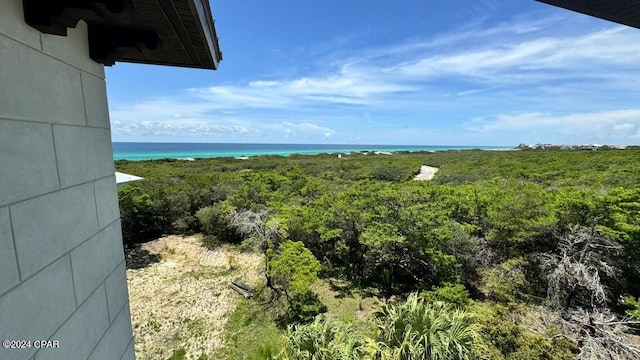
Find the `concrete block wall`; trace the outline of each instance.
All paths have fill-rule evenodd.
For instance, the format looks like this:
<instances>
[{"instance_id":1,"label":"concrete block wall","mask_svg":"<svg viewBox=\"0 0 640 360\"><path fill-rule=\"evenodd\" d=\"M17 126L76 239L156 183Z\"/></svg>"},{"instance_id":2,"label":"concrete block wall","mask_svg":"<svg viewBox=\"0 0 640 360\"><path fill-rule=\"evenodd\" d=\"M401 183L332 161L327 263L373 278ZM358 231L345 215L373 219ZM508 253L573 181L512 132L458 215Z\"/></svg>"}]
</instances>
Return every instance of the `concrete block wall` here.
<instances>
[{"instance_id":1,"label":"concrete block wall","mask_svg":"<svg viewBox=\"0 0 640 360\"><path fill-rule=\"evenodd\" d=\"M22 0L0 0L0 340L32 341L26 349L8 349L0 345L0 360L85 359L134 359L133 344L111 142L103 66L89 59L86 25L82 22L65 37L42 34L24 23ZM35 341L58 340L58 348L37 348Z\"/></svg>"}]
</instances>

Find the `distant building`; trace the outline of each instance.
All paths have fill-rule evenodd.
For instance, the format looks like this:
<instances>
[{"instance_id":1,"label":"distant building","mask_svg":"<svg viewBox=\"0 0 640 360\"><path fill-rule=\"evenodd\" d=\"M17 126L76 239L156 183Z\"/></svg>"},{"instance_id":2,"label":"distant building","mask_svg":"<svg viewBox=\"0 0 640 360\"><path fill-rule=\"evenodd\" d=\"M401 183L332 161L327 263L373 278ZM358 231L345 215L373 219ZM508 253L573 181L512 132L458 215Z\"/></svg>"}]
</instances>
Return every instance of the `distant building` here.
<instances>
[{"instance_id":1,"label":"distant building","mask_svg":"<svg viewBox=\"0 0 640 360\"><path fill-rule=\"evenodd\" d=\"M87 359L130 360L135 358L128 300L124 257L110 134L110 124L106 93L104 66L119 61L216 69L221 57L208 0L87 0L83 1L39 0L0 0L0 340L56 340L59 348L39 350L32 342L31 347L19 350L0 347L0 360L35 359Z\"/></svg>"},{"instance_id":2,"label":"distant building","mask_svg":"<svg viewBox=\"0 0 640 360\"><path fill-rule=\"evenodd\" d=\"M614 149L623 150L627 149L627 146L625 145L610 145L609 148Z\"/></svg>"},{"instance_id":3,"label":"distant building","mask_svg":"<svg viewBox=\"0 0 640 360\"><path fill-rule=\"evenodd\" d=\"M591 144L589 145L583 145L579 148L582 150L591 151L596 151L602 147L602 145L598 144Z\"/></svg>"}]
</instances>

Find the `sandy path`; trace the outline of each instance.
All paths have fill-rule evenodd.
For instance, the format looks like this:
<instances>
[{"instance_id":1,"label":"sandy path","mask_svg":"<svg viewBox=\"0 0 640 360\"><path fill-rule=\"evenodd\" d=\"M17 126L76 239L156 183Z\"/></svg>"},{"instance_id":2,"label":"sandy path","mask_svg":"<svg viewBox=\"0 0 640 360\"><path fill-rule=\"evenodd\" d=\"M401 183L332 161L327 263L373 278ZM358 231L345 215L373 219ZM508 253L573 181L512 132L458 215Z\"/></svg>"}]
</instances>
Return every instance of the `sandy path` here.
<instances>
[{"instance_id":1,"label":"sandy path","mask_svg":"<svg viewBox=\"0 0 640 360\"><path fill-rule=\"evenodd\" d=\"M128 269L127 273L136 355L138 360L153 359L167 359L176 349L183 348L187 351L185 359L196 359L201 355L212 355L222 344L224 327L228 317L242 297L228 287L228 282L232 279L240 278L248 284L258 284L262 279L261 270L262 258L259 254L241 253L234 249L226 248L218 248L212 251L204 247L198 237L169 236L144 244L142 248L161 257L161 261L141 269Z\"/></svg>"},{"instance_id":2,"label":"sandy path","mask_svg":"<svg viewBox=\"0 0 640 360\"><path fill-rule=\"evenodd\" d=\"M428 166L421 166L420 171L420 173L413 178L416 180L431 180L439 169L434 167Z\"/></svg>"}]
</instances>

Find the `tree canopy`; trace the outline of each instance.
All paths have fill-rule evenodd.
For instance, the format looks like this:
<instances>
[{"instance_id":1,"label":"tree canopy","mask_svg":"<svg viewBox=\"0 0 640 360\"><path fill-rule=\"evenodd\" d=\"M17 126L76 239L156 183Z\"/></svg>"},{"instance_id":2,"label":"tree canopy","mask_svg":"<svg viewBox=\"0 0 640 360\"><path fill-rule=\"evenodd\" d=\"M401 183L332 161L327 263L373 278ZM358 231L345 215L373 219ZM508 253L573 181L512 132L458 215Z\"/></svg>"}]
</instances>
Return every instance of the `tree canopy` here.
<instances>
[{"instance_id":1,"label":"tree canopy","mask_svg":"<svg viewBox=\"0 0 640 360\"><path fill-rule=\"evenodd\" d=\"M384 335L352 338L343 324L328 325L320 320L288 329L289 342L283 358L346 358L345 347L361 358L376 348L376 358L401 358L464 359L489 354L491 359L568 358L628 358L637 348L624 341L639 328L625 317L627 313L637 317L640 292L640 200L640 148L623 150L577 151L544 150L534 151L461 151L397 153L390 157L371 154L319 155L265 156L242 160L228 158L200 159L190 162L170 160L130 162L117 160L116 169L145 177L145 181L125 186L118 191L125 242L138 242L166 233L203 233L219 242L243 243L264 253L266 287L284 293L289 300L312 301L311 288L317 278L336 278L349 282L353 287L374 292L385 302L375 320ZM433 181L412 181L423 164L440 168ZM626 344L622 347L595 346L609 340ZM311 335L324 337L324 344L309 344ZM335 348L331 339L339 339L343 347ZM547 319L540 323L531 318Z\"/></svg>"}]
</instances>

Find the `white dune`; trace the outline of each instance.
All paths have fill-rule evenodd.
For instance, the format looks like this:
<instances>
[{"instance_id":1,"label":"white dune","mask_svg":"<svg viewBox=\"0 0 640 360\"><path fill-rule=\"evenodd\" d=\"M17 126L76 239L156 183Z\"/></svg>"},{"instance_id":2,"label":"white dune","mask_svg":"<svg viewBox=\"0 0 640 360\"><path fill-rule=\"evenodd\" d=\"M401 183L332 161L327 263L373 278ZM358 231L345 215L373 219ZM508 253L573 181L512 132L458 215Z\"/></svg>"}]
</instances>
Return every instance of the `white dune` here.
<instances>
[{"instance_id":1,"label":"white dune","mask_svg":"<svg viewBox=\"0 0 640 360\"><path fill-rule=\"evenodd\" d=\"M431 180L434 176L435 174L438 170L438 168L429 166L421 166L420 171L420 173L415 176L413 180Z\"/></svg>"}]
</instances>

